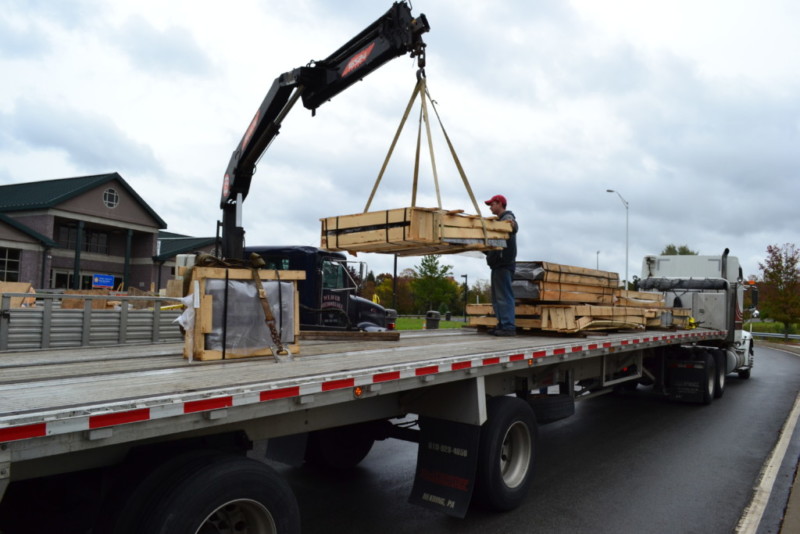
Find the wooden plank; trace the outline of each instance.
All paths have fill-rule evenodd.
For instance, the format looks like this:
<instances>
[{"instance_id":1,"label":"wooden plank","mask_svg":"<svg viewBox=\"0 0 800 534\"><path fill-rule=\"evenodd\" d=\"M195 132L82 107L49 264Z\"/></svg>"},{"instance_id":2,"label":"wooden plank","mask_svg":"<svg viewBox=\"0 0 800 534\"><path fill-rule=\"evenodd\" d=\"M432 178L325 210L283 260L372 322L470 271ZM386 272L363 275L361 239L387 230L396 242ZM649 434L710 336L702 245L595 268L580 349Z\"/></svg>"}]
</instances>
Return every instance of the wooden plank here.
<instances>
[{"instance_id":1,"label":"wooden plank","mask_svg":"<svg viewBox=\"0 0 800 534\"><path fill-rule=\"evenodd\" d=\"M209 278L226 280L226 270L228 280L252 280L252 272L248 269L232 268L202 267L194 267L192 276L196 279L205 279ZM259 275L262 280L277 280L286 281L305 280L305 271L294 270L282 270L277 272L274 270L263 269L259 271Z\"/></svg>"},{"instance_id":2,"label":"wooden plank","mask_svg":"<svg viewBox=\"0 0 800 534\"><path fill-rule=\"evenodd\" d=\"M606 295L613 297L614 290L608 287L574 284L569 284L563 283L538 281L540 282L535 282L539 287L541 291L554 291L569 292L586 293Z\"/></svg>"},{"instance_id":3,"label":"wooden plank","mask_svg":"<svg viewBox=\"0 0 800 534\"><path fill-rule=\"evenodd\" d=\"M590 294L592 293L578 292L545 291L540 294L540 298L533 302L565 302L586 303L612 305L613 295Z\"/></svg>"},{"instance_id":4,"label":"wooden plank","mask_svg":"<svg viewBox=\"0 0 800 534\"><path fill-rule=\"evenodd\" d=\"M467 304L467 315L475 315L479 316L484 315L494 315L494 312L492 304ZM541 315L541 306L528 304L517 304L515 307L515 316Z\"/></svg>"},{"instance_id":5,"label":"wooden plank","mask_svg":"<svg viewBox=\"0 0 800 534\"><path fill-rule=\"evenodd\" d=\"M225 359L237 359L255 357L274 356L272 348L264 348L262 349L257 349L245 352L240 352L230 349L226 350ZM195 359L202 361L208 361L223 360L222 354L222 350L206 350L195 353ZM299 345L295 344L292 344L283 346L292 354L299 354L300 350Z\"/></svg>"},{"instance_id":6,"label":"wooden plank","mask_svg":"<svg viewBox=\"0 0 800 534\"><path fill-rule=\"evenodd\" d=\"M605 278L615 280L619 279L618 273L594 269L558 264L550 262L538 261L517 261L518 265L528 266L531 268L540 267L546 272L573 274L589 276L599 278Z\"/></svg>"},{"instance_id":7,"label":"wooden plank","mask_svg":"<svg viewBox=\"0 0 800 534\"><path fill-rule=\"evenodd\" d=\"M617 289L618 284L618 280L610 278L596 277L587 275L545 271L543 275L542 281L547 282L551 282L573 284L577 284L587 286L597 286Z\"/></svg>"},{"instance_id":8,"label":"wooden plank","mask_svg":"<svg viewBox=\"0 0 800 534\"><path fill-rule=\"evenodd\" d=\"M467 326L476 326L493 327L497 326L497 320L493 317L482 317L472 316L468 318ZM530 329L540 329L542 324L541 319L527 318L516 318L515 321L516 327Z\"/></svg>"},{"instance_id":9,"label":"wooden plank","mask_svg":"<svg viewBox=\"0 0 800 534\"><path fill-rule=\"evenodd\" d=\"M652 301L663 302L664 298L663 293L657 292L653 292L637 291L618 289L616 297L617 296L621 298L628 298L636 300L647 300Z\"/></svg>"}]
</instances>

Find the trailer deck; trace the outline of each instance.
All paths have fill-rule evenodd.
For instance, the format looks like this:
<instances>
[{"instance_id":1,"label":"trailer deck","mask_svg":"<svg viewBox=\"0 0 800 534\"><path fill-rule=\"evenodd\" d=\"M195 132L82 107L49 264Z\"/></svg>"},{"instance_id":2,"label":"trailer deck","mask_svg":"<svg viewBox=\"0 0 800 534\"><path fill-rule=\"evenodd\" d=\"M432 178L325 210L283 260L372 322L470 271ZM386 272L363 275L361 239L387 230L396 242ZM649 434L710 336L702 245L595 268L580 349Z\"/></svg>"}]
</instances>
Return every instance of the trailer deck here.
<instances>
[{"instance_id":1,"label":"trailer deck","mask_svg":"<svg viewBox=\"0 0 800 534\"><path fill-rule=\"evenodd\" d=\"M668 332L644 331L585 337L557 337L526 335L502 339L466 330L403 332L398 341L303 341L301 353L290 362L278 363L267 357L208 362L188 362L182 358L179 344L109 347L5 353L0 358L0 443L117 426L144 421L291 399L306 407L318 406L322 396L339 392L338 397L327 399L326 404L354 399L352 389L360 385L372 392L406 390L482 374L490 374L654 346L688 343L724 337L724 332L700 329Z\"/></svg>"}]
</instances>

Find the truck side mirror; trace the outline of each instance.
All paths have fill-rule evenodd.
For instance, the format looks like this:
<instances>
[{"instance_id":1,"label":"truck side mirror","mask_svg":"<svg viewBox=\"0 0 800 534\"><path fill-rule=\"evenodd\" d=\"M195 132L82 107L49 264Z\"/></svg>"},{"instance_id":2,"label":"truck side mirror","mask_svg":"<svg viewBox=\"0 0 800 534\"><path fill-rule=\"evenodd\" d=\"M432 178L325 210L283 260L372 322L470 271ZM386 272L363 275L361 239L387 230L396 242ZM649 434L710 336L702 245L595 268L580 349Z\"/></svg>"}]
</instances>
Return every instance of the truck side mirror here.
<instances>
[{"instance_id":1,"label":"truck side mirror","mask_svg":"<svg viewBox=\"0 0 800 534\"><path fill-rule=\"evenodd\" d=\"M758 287L754 284L749 287L750 292L751 302L752 308L757 308L758 306L758 298L759 294Z\"/></svg>"}]
</instances>

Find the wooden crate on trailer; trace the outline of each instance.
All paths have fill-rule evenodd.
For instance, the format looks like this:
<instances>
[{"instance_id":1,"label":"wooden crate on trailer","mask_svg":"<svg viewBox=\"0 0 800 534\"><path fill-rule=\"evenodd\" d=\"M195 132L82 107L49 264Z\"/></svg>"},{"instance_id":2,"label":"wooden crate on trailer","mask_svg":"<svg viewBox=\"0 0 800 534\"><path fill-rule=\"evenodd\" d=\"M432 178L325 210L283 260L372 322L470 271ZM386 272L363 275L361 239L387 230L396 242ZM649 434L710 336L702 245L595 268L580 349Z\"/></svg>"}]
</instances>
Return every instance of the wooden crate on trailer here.
<instances>
[{"instance_id":1,"label":"wooden crate on trailer","mask_svg":"<svg viewBox=\"0 0 800 534\"><path fill-rule=\"evenodd\" d=\"M473 250L490 250L504 247L512 229L512 222L465 214L460 210L449 211L432 208L411 207L331 217L321 219L321 248L334 251L387 253L401 255L447 254Z\"/></svg>"},{"instance_id":2,"label":"wooden crate on trailer","mask_svg":"<svg viewBox=\"0 0 800 534\"><path fill-rule=\"evenodd\" d=\"M184 359L215 360L260 356L275 356L261 305L250 270L242 269L211 267L194 267L189 291L194 295L195 308L194 327L186 332L184 343ZM283 347L293 354L299 354L299 299L296 281L305 279L305 271L289 271L259 270L259 276L265 285L281 282L290 286L289 295L285 295L284 286L277 284L282 299L289 298L279 304L288 306L289 310L283 317L284 321L283 328L278 324L282 339L286 341ZM236 298L235 305L224 307L226 286L230 289L234 283L240 292L228 293L229 304ZM252 288L250 297L242 297L246 285ZM280 318L274 311L275 301L274 297L270 302L277 323ZM257 326L244 328L245 320ZM254 344L251 334L260 338ZM221 330L224 347L219 338ZM219 295L220 285L223 289L223 294ZM236 332L237 328L247 333ZM228 345L241 342L233 347Z\"/></svg>"}]
</instances>

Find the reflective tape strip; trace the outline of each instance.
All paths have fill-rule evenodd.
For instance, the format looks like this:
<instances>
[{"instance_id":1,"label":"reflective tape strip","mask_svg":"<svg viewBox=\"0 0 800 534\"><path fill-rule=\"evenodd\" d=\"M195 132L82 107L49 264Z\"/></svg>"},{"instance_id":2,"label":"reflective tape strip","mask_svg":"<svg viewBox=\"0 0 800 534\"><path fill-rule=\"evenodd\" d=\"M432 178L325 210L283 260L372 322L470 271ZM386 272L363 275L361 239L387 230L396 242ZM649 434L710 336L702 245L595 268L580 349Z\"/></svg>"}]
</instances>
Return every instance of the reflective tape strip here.
<instances>
[{"instance_id":1,"label":"reflective tape strip","mask_svg":"<svg viewBox=\"0 0 800 534\"><path fill-rule=\"evenodd\" d=\"M697 332L667 334L651 337L633 337L581 345L547 347L528 352L512 352L500 355L494 354L483 357L472 355L443 364L431 365L431 360L412 365L405 364L402 369L383 369L377 372L365 372L359 376L334 376L301 385L285 386L272 389L252 390L233 394L227 393L200 399L175 400L148 407L134 408L129 404L117 411L110 411L107 406L97 413L73 417L66 410L62 419L51 413L48 421L0 427L0 443L31 439L94 429L106 428L239 406L251 405L261 402L269 402L328 392L333 392L361 385L387 382L448 372L459 372L481 366L488 367L506 363L519 362L577 353L647 342L674 342L684 340L694 341L727 336L725 331L695 331Z\"/></svg>"}]
</instances>

